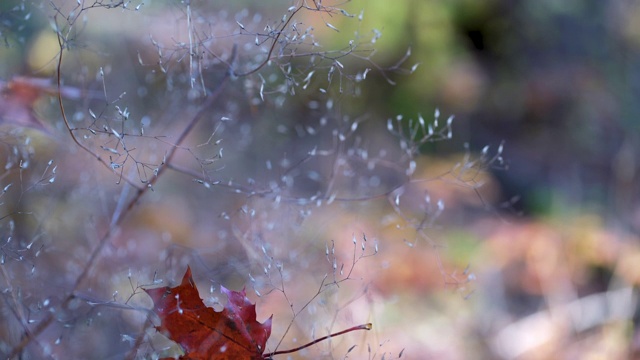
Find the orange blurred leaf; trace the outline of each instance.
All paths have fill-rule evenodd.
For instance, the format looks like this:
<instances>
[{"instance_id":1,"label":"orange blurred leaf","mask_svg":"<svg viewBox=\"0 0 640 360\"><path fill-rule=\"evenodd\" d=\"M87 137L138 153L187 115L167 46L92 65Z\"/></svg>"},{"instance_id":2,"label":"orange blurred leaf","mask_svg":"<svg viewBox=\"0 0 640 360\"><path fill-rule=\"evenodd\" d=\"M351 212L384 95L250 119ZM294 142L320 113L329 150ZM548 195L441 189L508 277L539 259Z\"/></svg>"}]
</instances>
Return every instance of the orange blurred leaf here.
<instances>
[{"instance_id":1,"label":"orange blurred leaf","mask_svg":"<svg viewBox=\"0 0 640 360\"><path fill-rule=\"evenodd\" d=\"M16 76L8 81L4 81L0 80L0 124L9 124L18 126L35 128L46 131L46 127L42 123L36 116L34 112L34 106L37 100L45 95L52 96L57 96L58 92L57 88L50 79ZM60 90L62 96L69 99L79 99L82 95L80 89L64 86Z\"/></svg>"}]
</instances>

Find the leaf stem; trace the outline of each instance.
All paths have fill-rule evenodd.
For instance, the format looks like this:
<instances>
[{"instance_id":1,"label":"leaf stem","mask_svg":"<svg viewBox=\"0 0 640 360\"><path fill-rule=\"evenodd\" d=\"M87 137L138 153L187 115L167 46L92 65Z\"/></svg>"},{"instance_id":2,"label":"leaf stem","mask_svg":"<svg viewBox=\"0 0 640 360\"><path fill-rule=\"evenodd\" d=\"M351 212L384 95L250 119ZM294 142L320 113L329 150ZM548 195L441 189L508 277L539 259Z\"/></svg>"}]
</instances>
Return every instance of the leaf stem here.
<instances>
[{"instance_id":1,"label":"leaf stem","mask_svg":"<svg viewBox=\"0 0 640 360\"><path fill-rule=\"evenodd\" d=\"M274 356L284 354L296 352L305 348L313 345L324 340L337 336L353 331L360 330L372 330L372 324L370 323L360 325L338 332L331 334L315 340L299 347L293 349L271 352L273 353L264 354L263 357L265 359L269 359Z\"/></svg>"}]
</instances>

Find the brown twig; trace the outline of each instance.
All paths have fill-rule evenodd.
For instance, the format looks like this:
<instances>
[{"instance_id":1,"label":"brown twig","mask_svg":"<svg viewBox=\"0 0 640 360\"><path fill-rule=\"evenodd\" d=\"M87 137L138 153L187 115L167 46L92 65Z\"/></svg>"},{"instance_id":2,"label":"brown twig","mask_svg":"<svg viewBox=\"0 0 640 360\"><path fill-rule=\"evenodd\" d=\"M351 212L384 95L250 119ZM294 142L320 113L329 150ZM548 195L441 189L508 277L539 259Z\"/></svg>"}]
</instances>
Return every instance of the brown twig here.
<instances>
[{"instance_id":1,"label":"brown twig","mask_svg":"<svg viewBox=\"0 0 640 360\"><path fill-rule=\"evenodd\" d=\"M303 349L313 345L324 340L350 332L360 330L372 330L372 324L370 323L360 325L338 332L322 337L299 347L293 349L278 351L262 355L264 359L269 359L276 355L280 355L285 354L296 352Z\"/></svg>"}]
</instances>

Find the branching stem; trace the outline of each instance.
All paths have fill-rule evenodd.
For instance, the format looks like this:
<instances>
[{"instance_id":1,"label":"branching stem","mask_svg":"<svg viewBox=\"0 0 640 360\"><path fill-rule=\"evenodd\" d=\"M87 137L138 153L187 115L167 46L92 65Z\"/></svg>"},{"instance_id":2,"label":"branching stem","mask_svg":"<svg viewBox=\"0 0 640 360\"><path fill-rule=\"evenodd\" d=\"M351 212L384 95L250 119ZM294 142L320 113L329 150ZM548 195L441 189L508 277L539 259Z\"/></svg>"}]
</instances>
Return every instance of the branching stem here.
<instances>
[{"instance_id":1,"label":"branching stem","mask_svg":"<svg viewBox=\"0 0 640 360\"><path fill-rule=\"evenodd\" d=\"M102 250L109 241L112 235L120 225L126 214L130 212L143 196L156 182L167 168L166 164L170 163L181 145L207 110L220 95L230 76L230 71L227 71L215 89L209 94L197 113L191 119L179 135L174 147L169 150L163 163L159 168L156 174L144 188L132 183L129 179L125 178L128 184L134 186L137 190L135 194L124 207L122 214L116 218L91 253L87 262L82 271L77 278L71 290L61 304L61 308L66 309L75 297L75 293L81 284L88 276ZM47 329L54 319L53 313L49 312L31 331L25 331L19 344L13 348L8 358L12 358L16 356L34 339ZM62 92L58 91L58 102L65 125L75 143L102 163L109 166L102 158L79 141L74 134L66 114L62 99ZM61 49L58 57L57 76L57 83L59 91L61 87L61 67L64 49L62 35L58 33L59 44ZM235 46L229 63L234 63L236 54Z\"/></svg>"}]
</instances>

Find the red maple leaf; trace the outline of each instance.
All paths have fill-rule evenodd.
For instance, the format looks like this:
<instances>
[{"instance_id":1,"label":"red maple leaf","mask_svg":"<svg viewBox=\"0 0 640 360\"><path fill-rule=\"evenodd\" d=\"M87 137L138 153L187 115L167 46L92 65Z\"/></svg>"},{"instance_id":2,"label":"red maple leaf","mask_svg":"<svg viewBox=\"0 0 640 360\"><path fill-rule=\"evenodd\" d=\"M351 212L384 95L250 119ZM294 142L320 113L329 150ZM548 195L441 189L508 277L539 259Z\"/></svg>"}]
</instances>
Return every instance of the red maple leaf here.
<instances>
[{"instance_id":1,"label":"red maple leaf","mask_svg":"<svg viewBox=\"0 0 640 360\"><path fill-rule=\"evenodd\" d=\"M182 346L186 354L179 359L221 359L248 359L252 360L263 359L266 342L271 333L271 317L263 323L257 322L255 307L246 296L244 289L240 292L232 291L222 287L222 291L226 294L229 300L224 309L220 312L205 306L194 283L190 268L186 272L180 285L172 288L168 287L145 290L154 302L154 312L161 318L161 324L157 329Z\"/></svg>"},{"instance_id":2,"label":"red maple leaf","mask_svg":"<svg viewBox=\"0 0 640 360\"><path fill-rule=\"evenodd\" d=\"M205 306L194 283L189 266L179 286L150 289L144 289L154 302L154 312L161 318L161 325L155 328L182 346L186 354L179 359L186 360L222 360L226 359L247 360L269 359L276 355L292 353L313 345L321 341L356 330L370 330L373 325L369 323L360 325L319 338L294 349L276 351L264 354L266 343L271 333L272 316L263 323L257 322L255 307L246 296L245 290L238 292L221 288L228 298L228 303L221 312Z\"/></svg>"}]
</instances>

